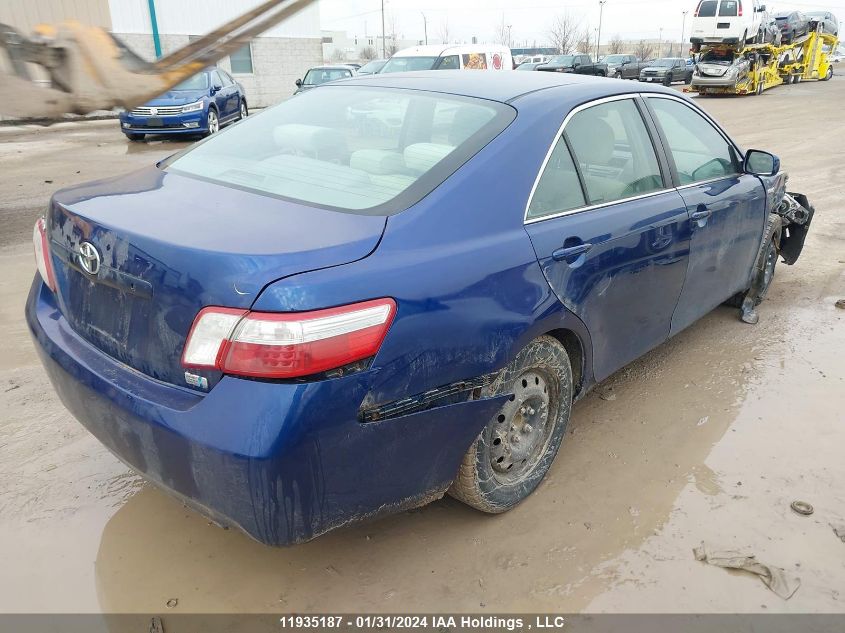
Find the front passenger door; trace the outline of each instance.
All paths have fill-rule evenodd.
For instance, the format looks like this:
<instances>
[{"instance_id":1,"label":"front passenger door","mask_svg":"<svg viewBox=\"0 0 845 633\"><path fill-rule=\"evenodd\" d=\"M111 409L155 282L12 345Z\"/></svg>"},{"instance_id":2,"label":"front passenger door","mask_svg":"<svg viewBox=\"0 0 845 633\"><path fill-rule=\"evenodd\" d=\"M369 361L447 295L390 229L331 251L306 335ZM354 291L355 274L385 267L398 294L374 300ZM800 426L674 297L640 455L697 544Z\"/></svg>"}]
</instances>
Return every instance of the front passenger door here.
<instances>
[{"instance_id":1,"label":"front passenger door","mask_svg":"<svg viewBox=\"0 0 845 633\"><path fill-rule=\"evenodd\" d=\"M748 288L753 264L757 255L767 216L766 192L761 180L756 176L743 173L740 157L733 144L708 120L691 106L679 100L654 95L646 99L660 128L677 176L678 190L687 206L691 236L689 265L683 290L672 320L672 335L678 332L735 294Z\"/></svg>"}]
</instances>

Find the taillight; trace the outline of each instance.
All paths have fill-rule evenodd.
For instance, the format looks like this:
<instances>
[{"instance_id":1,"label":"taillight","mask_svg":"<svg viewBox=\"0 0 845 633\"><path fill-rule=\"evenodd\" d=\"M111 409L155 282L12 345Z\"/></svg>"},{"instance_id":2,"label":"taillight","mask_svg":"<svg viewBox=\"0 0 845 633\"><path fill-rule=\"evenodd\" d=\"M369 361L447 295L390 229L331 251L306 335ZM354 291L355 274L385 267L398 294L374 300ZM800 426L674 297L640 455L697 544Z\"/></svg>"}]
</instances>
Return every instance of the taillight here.
<instances>
[{"instance_id":1,"label":"taillight","mask_svg":"<svg viewBox=\"0 0 845 633\"><path fill-rule=\"evenodd\" d=\"M215 369L228 374L268 378L292 378L316 374L374 356L380 347L395 314L396 306L392 299L378 299L360 303L310 312L286 313L253 312L215 307L205 308L197 315L185 346L182 363L187 368Z\"/></svg>"},{"instance_id":2,"label":"taillight","mask_svg":"<svg viewBox=\"0 0 845 633\"><path fill-rule=\"evenodd\" d=\"M51 291L56 292L56 284L54 272L50 256L49 243L46 230L46 224L44 218L39 218L35 224L33 232L33 244L38 272L44 282Z\"/></svg>"},{"instance_id":3,"label":"taillight","mask_svg":"<svg viewBox=\"0 0 845 633\"><path fill-rule=\"evenodd\" d=\"M743 16L743 11L742 4L741 0L739 0L738 3L738 16L741 17Z\"/></svg>"}]
</instances>

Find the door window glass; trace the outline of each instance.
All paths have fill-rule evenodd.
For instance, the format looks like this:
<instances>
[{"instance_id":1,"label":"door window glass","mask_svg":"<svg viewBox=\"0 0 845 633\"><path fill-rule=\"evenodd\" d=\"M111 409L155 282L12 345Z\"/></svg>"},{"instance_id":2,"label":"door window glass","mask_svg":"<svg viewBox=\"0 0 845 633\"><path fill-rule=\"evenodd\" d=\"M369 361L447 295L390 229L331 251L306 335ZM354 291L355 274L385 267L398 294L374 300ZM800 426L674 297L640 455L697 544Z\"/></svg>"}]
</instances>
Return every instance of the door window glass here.
<instances>
[{"instance_id":1,"label":"door window glass","mask_svg":"<svg viewBox=\"0 0 845 633\"><path fill-rule=\"evenodd\" d=\"M441 70L460 69L460 63L459 59L457 55L447 55L449 56L442 57L437 64L436 68Z\"/></svg>"},{"instance_id":2,"label":"door window glass","mask_svg":"<svg viewBox=\"0 0 845 633\"><path fill-rule=\"evenodd\" d=\"M663 189L663 182L656 155L643 119L633 99L622 99L594 106L577 113L567 125L565 132L580 170L590 205L606 203Z\"/></svg>"},{"instance_id":3,"label":"door window glass","mask_svg":"<svg viewBox=\"0 0 845 633\"><path fill-rule=\"evenodd\" d=\"M732 145L702 116L689 107L675 100L660 98L650 98L650 102L666 138L678 172L680 185L684 185L733 175L740 172L740 165Z\"/></svg>"},{"instance_id":4,"label":"door window glass","mask_svg":"<svg viewBox=\"0 0 845 633\"><path fill-rule=\"evenodd\" d=\"M535 219L586 206L586 202L574 162L564 139L560 137L548 161L531 200L526 219Z\"/></svg>"}]
</instances>

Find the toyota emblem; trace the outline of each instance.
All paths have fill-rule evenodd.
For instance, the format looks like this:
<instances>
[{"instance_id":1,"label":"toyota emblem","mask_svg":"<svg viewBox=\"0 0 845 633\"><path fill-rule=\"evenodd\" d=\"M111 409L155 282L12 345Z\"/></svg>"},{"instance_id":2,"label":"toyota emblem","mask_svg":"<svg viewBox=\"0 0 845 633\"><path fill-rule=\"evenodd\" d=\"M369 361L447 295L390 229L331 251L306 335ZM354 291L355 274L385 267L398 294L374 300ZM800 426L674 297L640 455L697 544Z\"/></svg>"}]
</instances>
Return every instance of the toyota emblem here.
<instances>
[{"instance_id":1,"label":"toyota emblem","mask_svg":"<svg viewBox=\"0 0 845 633\"><path fill-rule=\"evenodd\" d=\"M98 274L101 264L101 258L99 253L95 246L91 243L86 241L81 243L79 248L78 261L83 270L94 277Z\"/></svg>"}]
</instances>

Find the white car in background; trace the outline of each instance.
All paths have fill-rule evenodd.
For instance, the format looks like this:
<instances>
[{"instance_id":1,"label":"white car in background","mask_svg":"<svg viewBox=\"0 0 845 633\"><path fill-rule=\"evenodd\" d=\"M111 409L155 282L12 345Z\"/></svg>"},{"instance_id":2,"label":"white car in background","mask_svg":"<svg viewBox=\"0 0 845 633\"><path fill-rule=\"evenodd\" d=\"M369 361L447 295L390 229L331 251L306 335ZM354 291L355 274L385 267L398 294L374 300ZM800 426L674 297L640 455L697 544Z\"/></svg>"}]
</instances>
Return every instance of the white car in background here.
<instances>
[{"instance_id":1,"label":"white car in background","mask_svg":"<svg viewBox=\"0 0 845 633\"><path fill-rule=\"evenodd\" d=\"M742 44L764 40L766 26L770 20L764 5L757 0L710 0L700 0L693 18L690 40L696 53L703 44Z\"/></svg>"},{"instance_id":2,"label":"white car in background","mask_svg":"<svg viewBox=\"0 0 845 633\"><path fill-rule=\"evenodd\" d=\"M422 45L401 50L394 54L382 68L380 74L399 72L430 70L447 70L468 69L498 71L503 70L513 70L513 60L510 48L506 46L479 44L454 46L446 45Z\"/></svg>"}]
</instances>

